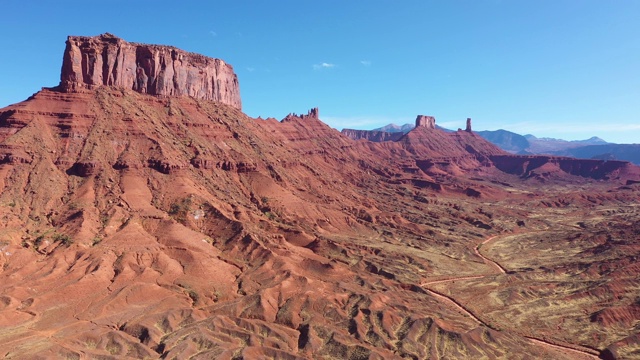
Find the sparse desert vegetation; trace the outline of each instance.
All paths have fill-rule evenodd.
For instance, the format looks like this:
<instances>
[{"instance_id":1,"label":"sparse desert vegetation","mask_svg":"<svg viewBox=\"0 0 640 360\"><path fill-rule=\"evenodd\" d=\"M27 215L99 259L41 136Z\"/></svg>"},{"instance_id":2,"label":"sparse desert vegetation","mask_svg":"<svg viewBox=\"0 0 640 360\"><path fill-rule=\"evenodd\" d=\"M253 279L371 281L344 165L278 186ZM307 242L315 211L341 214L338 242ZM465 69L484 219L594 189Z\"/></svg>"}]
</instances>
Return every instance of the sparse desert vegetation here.
<instances>
[{"instance_id":1,"label":"sparse desert vegetation","mask_svg":"<svg viewBox=\"0 0 640 360\"><path fill-rule=\"evenodd\" d=\"M640 169L630 163L507 154L470 131L443 132L427 117L417 117L425 123L395 142L353 141L321 122L317 108L304 115L289 114L282 121L254 119L242 113L233 98L218 102L191 96L152 96L139 90L107 86L83 87L66 83L67 87L44 89L28 100L0 110L0 303L0 356L7 358L260 358L299 359L550 358L554 359L633 358L640 356L639 261ZM88 47L101 42L119 43L111 35L87 41Z\"/></svg>"}]
</instances>

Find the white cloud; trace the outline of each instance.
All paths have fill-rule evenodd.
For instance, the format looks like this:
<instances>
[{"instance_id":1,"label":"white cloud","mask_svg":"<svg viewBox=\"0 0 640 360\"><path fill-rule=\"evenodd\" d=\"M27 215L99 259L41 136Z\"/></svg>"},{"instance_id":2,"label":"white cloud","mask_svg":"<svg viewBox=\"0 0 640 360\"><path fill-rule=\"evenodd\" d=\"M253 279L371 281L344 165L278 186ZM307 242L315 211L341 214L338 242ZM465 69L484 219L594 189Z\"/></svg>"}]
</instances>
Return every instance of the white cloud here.
<instances>
[{"instance_id":1,"label":"white cloud","mask_svg":"<svg viewBox=\"0 0 640 360\"><path fill-rule=\"evenodd\" d=\"M212 37L216 37L217 35L218 34L214 31L209 31L209 33Z\"/></svg>"},{"instance_id":2,"label":"white cloud","mask_svg":"<svg viewBox=\"0 0 640 360\"><path fill-rule=\"evenodd\" d=\"M369 67L367 66L371 66L372 62L368 60L361 60L360 63L361 64L364 66Z\"/></svg>"},{"instance_id":3,"label":"white cloud","mask_svg":"<svg viewBox=\"0 0 640 360\"><path fill-rule=\"evenodd\" d=\"M256 71L255 70L255 68L253 67L247 67L246 70L250 72Z\"/></svg>"},{"instance_id":4,"label":"white cloud","mask_svg":"<svg viewBox=\"0 0 640 360\"><path fill-rule=\"evenodd\" d=\"M332 68L336 67L336 65L335 64L323 62L324 63L319 64L315 64L313 65L313 69L316 70Z\"/></svg>"}]
</instances>

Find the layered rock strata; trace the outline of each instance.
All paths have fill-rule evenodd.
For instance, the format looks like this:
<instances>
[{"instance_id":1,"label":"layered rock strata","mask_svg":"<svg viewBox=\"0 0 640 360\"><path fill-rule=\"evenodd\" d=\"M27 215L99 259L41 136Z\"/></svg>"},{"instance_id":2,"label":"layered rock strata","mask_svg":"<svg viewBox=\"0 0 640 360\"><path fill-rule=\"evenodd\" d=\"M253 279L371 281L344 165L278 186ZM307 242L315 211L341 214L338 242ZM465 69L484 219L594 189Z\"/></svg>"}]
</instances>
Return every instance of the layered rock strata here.
<instances>
[{"instance_id":1,"label":"layered rock strata","mask_svg":"<svg viewBox=\"0 0 640 360\"><path fill-rule=\"evenodd\" d=\"M202 55L191 53L169 46L152 45L127 42L109 33L93 37L68 36L61 73L60 90L67 92L75 92L85 89L93 89L100 86L111 86L132 89L138 92L154 95L179 96L188 96L199 99L218 101L241 109L241 101L238 80L232 66L219 59L210 58Z\"/></svg>"}]
</instances>

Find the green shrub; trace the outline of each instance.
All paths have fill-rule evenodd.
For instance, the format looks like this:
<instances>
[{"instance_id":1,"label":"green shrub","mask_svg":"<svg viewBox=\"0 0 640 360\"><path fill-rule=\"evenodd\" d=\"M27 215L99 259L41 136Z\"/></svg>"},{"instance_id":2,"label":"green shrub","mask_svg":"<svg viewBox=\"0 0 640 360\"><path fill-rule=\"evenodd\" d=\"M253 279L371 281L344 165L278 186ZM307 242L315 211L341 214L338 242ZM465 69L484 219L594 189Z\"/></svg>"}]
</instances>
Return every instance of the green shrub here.
<instances>
[{"instance_id":1,"label":"green shrub","mask_svg":"<svg viewBox=\"0 0 640 360\"><path fill-rule=\"evenodd\" d=\"M70 236L63 234L55 233L52 238L53 238L54 242L59 242L63 245L65 246L69 246L74 243Z\"/></svg>"},{"instance_id":2,"label":"green shrub","mask_svg":"<svg viewBox=\"0 0 640 360\"><path fill-rule=\"evenodd\" d=\"M168 212L169 215L173 217L177 221L182 223L186 223L188 213L189 213L192 203L191 197L187 197L179 201L172 203Z\"/></svg>"},{"instance_id":3,"label":"green shrub","mask_svg":"<svg viewBox=\"0 0 640 360\"><path fill-rule=\"evenodd\" d=\"M99 236L97 235L93 238L92 242L92 246L95 246L99 244L102 240L103 239Z\"/></svg>"},{"instance_id":4,"label":"green shrub","mask_svg":"<svg viewBox=\"0 0 640 360\"><path fill-rule=\"evenodd\" d=\"M198 302L199 298L199 294L194 290L192 289L188 289L187 292L188 296L190 297L194 304Z\"/></svg>"}]
</instances>

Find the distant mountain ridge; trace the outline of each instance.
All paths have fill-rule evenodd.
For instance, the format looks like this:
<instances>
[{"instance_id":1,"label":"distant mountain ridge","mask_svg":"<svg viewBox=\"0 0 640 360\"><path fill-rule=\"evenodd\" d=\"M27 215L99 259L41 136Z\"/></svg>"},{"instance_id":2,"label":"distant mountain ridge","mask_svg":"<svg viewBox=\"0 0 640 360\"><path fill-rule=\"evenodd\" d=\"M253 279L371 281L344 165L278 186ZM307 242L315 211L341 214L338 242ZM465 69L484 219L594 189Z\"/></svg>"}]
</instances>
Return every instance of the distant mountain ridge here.
<instances>
[{"instance_id":1,"label":"distant mountain ridge","mask_svg":"<svg viewBox=\"0 0 640 360\"><path fill-rule=\"evenodd\" d=\"M527 150L532 153L554 153L558 151L563 151L567 149L591 145L603 145L608 143L600 138L594 136L588 139L582 140L567 141L567 140L551 138L539 138L529 134L524 136L528 141L530 146Z\"/></svg>"},{"instance_id":2,"label":"distant mountain ridge","mask_svg":"<svg viewBox=\"0 0 640 360\"><path fill-rule=\"evenodd\" d=\"M568 140L546 137L537 137L531 134L527 134L523 136L528 139L534 139L547 141L551 141L568 142L575 143L604 144L608 144L608 142L596 136L594 136L588 139L580 140Z\"/></svg>"},{"instance_id":3,"label":"distant mountain ridge","mask_svg":"<svg viewBox=\"0 0 640 360\"><path fill-rule=\"evenodd\" d=\"M477 134L508 152L518 154L531 154L526 150L530 147L530 143L525 136L505 130L500 129L495 131L476 131Z\"/></svg>"},{"instance_id":4,"label":"distant mountain ridge","mask_svg":"<svg viewBox=\"0 0 640 360\"><path fill-rule=\"evenodd\" d=\"M373 129L373 131L377 131L394 133L399 132L406 133L413 129L414 128L414 124L410 124L408 123L403 125L389 124L385 126L379 128Z\"/></svg>"},{"instance_id":5,"label":"distant mountain ridge","mask_svg":"<svg viewBox=\"0 0 640 360\"><path fill-rule=\"evenodd\" d=\"M561 151L555 152L559 155L570 156L578 158L600 159L611 160L625 160L636 164L640 164L640 144L617 144L609 143L607 144L582 146Z\"/></svg>"},{"instance_id":6,"label":"distant mountain ridge","mask_svg":"<svg viewBox=\"0 0 640 360\"><path fill-rule=\"evenodd\" d=\"M403 125L389 124L388 125L370 130L365 130L368 131L376 131L381 132L394 133L401 132L406 134L410 131L416 127L414 126L416 125L407 123ZM447 132L450 132L454 130L452 130L436 125L436 128Z\"/></svg>"},{"instance_id":7,"label":"distant mountain ridge","mask_svg":"<svg viewBox=\"0 0 640 360\"><path fill-rule=\"evenodd\" d=\"M622 144L610 143L596 136L582 140L568 140L544 137L537 137L531 134L522 135L506 130L492 130L474 131L479 135L507 152L524 155L535 154L543 154L565 156L590 159L621 160L629 161L640 165L640 144ZM381 133L406 133L415 128L413 124L395 125L394 123L371 130L378 132L378 137L384 137ZM436 126L446 132L451 130ZM390 139L397 136L389 136Z\"/></svg>"}]
</instances>

